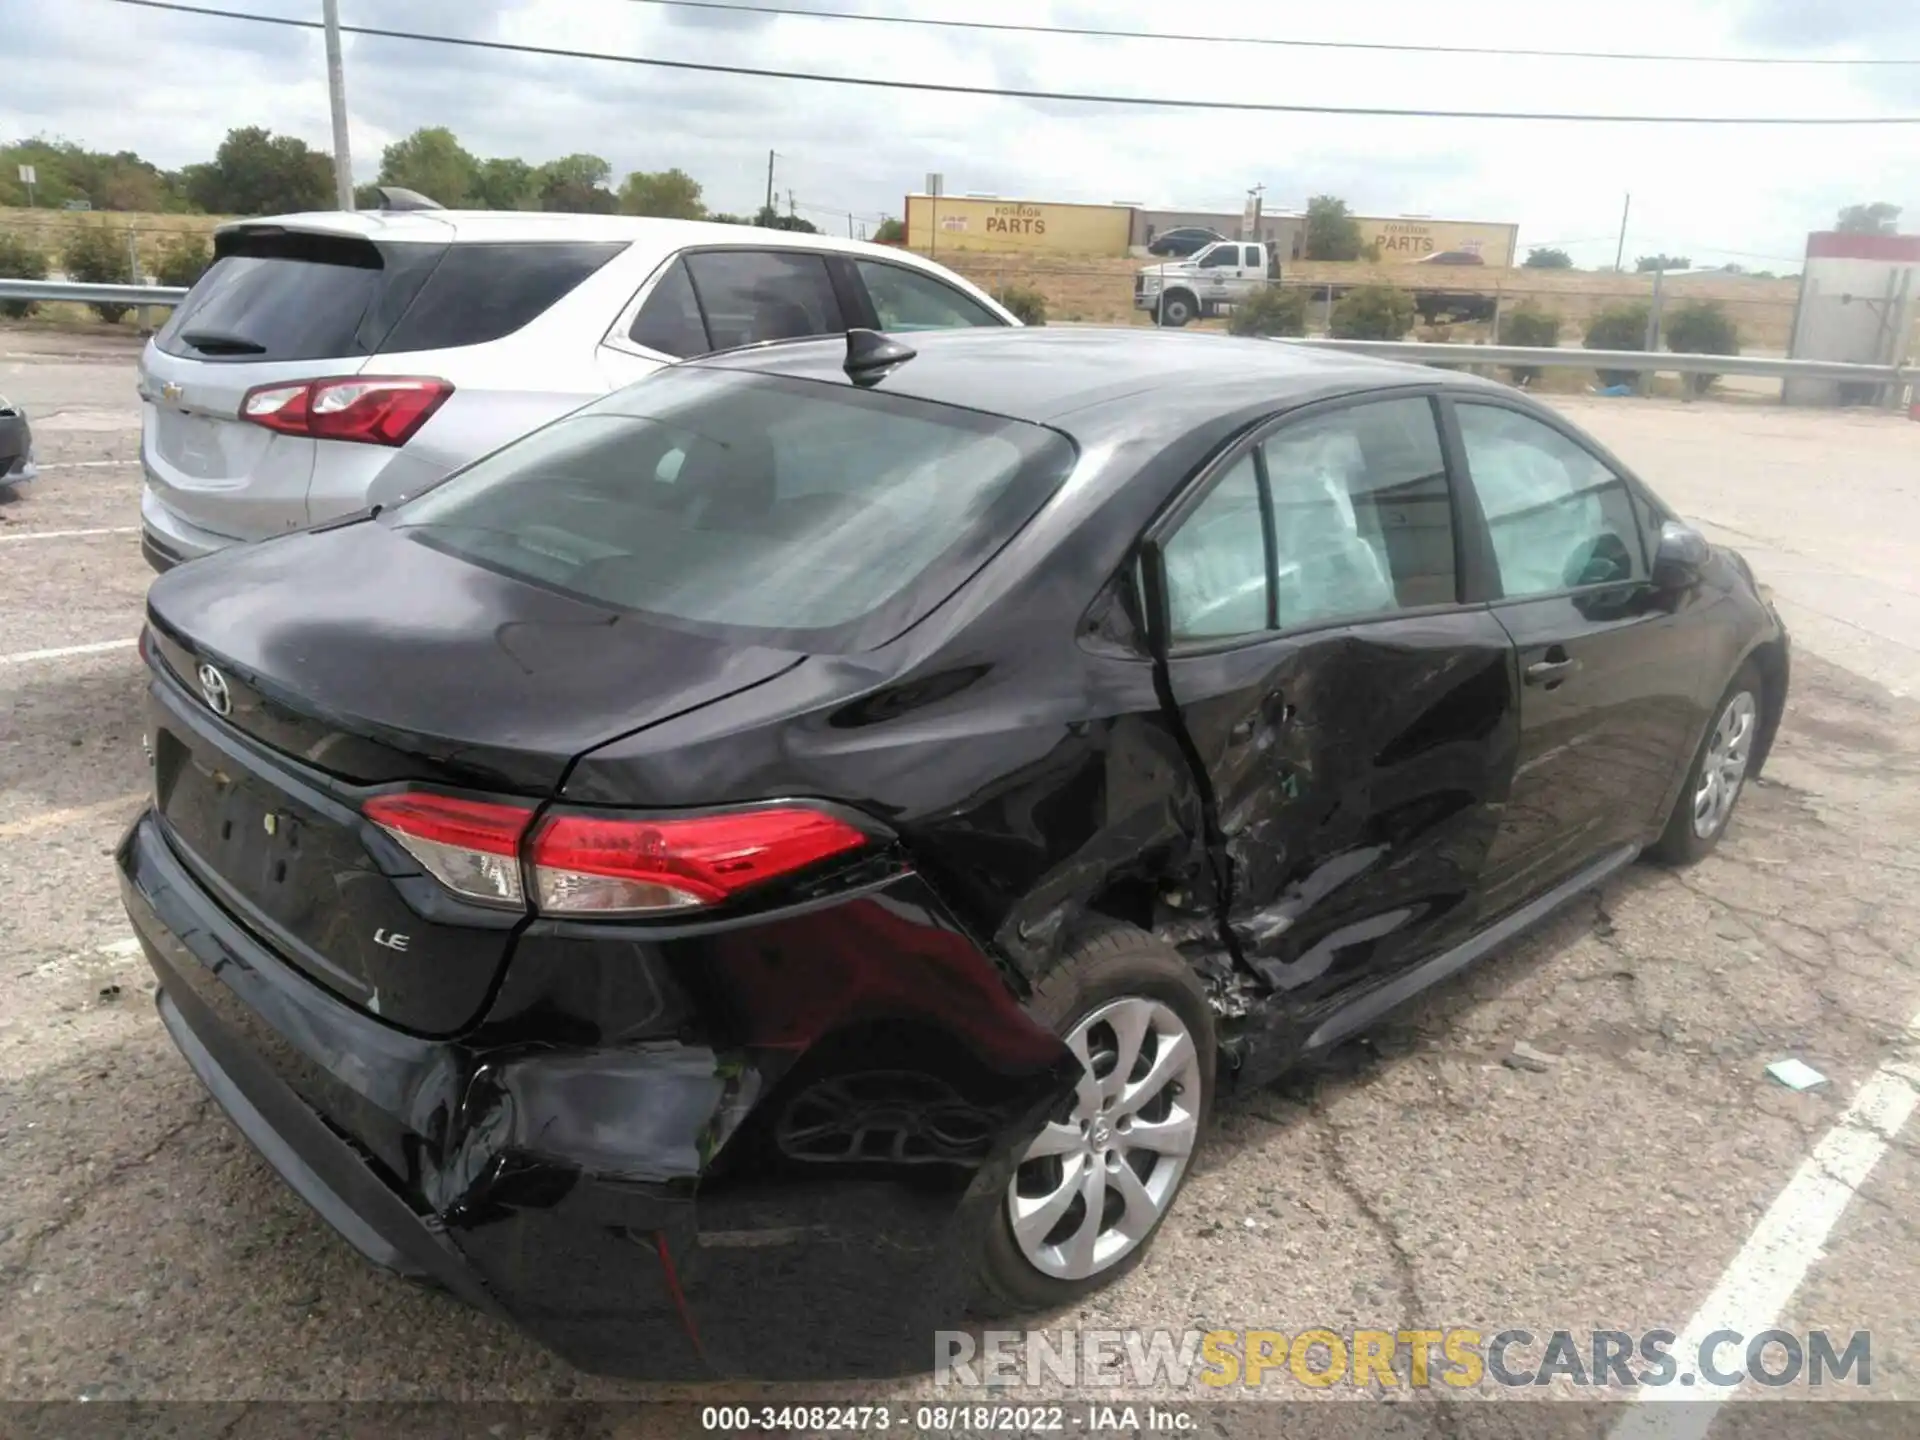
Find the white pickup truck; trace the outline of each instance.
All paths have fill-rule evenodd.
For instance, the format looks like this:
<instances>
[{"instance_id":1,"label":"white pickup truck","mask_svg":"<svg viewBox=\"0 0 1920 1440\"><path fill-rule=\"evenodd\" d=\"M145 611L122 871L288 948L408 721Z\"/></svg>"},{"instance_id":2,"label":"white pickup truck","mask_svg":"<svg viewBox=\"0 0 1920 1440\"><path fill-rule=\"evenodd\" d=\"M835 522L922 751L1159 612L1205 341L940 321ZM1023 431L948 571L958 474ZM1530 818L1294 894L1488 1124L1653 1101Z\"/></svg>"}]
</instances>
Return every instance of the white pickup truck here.
<instances>
[{"instance_id":1,"label":"white pickup truck","mask_svg":"<svg viewBox=\"0 0 1920 1440\"><path fill-rule=\"evenodd\" d=\"M1185 260L1145 266L1135 276L1134 309L1152 312L1161 325L1181 327L1195 319L1215 316L1280 276L1278 262L1263 242L1221 241L1201 249Z\"/></svg>"}]
</instances>

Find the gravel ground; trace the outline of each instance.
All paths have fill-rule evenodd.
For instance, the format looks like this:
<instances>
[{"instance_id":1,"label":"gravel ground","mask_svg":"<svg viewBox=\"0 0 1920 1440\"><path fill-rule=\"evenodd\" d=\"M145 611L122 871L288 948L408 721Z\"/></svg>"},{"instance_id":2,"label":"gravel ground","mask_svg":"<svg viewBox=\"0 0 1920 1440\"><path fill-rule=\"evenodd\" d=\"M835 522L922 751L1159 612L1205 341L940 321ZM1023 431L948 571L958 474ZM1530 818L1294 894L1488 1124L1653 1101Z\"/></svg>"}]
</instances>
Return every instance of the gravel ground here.
<instances>
[{"instance_id":1,"label":"gravel ground","mask_svg":"<svg viewBox=\"0 0 1920 1440\"><path fill-rule=\"evenodd\" d=\"M1920 428L1882 417L1574 400L1566 405L1685 510L1748 549L1797 631L1795 689L1775 758L1715 858L1681 874L1638 866L1314 1073L1222 1105L1198 1169L1145 1265L1050 1327L1244 1330L1685 1328L1859 1087L1906 1045L1919 1004L1920 710L1914 632ZM280 1184L211 1104L161 1031L116 898L109 854L148 782L139 749L138 662L130 646L40 661L6 656L134 637L147 576L137 546L137 428L129 355L0 333L0 386L33 413L46 477L0 513L0 885L0 1326L0 1399L229 1402L167 1412L189 1433L321 1433L313 1412L242 1401L849 1400L954 1395L925 1378L869 1387L635 1387L579 1374L508 1329L368 1269ZM1915 1132L1896 1136L1777 1315L1783 1328L1873 1331L1873 1399L1920 1400ZM470 1434L569 1433L553 1411L505 1411ZM1797 1055L1831 1078L1803 1095L1767 1080L1762 1066ZM427 1433L427 1411L364 1409L356 1433ZM1444 1426L1455 1436L1503 1433L1502 1407L1470 1406ZM75 1410L14 1413L73 1434ZM1245 1407L1203 1417L1222 1434L1251 1424ZM1212 1400L1216 1391L1160 1385L1162 1401ZM1596 1434L1607 1416L1569 1405L1561 1414ZM1509 1064L1519 1041L1549 1058Z\"/></svg>"}]
</instances>

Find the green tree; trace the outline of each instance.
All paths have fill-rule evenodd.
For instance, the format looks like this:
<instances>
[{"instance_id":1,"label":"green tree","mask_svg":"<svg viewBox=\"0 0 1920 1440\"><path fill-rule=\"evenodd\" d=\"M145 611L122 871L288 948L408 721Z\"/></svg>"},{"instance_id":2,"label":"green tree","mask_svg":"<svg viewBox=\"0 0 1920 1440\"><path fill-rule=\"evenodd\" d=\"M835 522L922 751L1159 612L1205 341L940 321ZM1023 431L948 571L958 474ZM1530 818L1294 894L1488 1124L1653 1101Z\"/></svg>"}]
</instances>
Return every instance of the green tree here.
<instances>
[{"instance_id":1,"label":"green tree","mask_svg":"<svg viewBox=\"0 0 1920 1440\"><path fill-rule=\"evenodd\" d=\"M37 247L14 235L0 232L0 277L14 279L45 280L49 268L46 255ZM0 315L15 319L27 318L37 307L37 302L20 300L0 301Z\"/></svg>"},{"instance_id":2,"label":"green tree","mask_svg":"<svg viewBox=\"0 0 1920 1440\"><path fill-rule=\"evenodd\" d=\"M1561 249L1549 247L1534 247L1529 252L1521 268L1552 269L1573 269L1573 262L1567 252Z\"/></svg>"},{"instance_id":3,"label":"green tree","mask_svg":"<svg viewBox=\"0 0 1920 1440\"><path fill-rule=\"evenodd\" d=\"M674 168L658 173L634 171L627 176L620 190L620 210L629 215L692 220L704 218L707 213L700 184L682 170Z\"/></svg>"},{"instance_id":4,"label":"green tree","mask_svg":"<svg viewBox=\"0 0 1920 1440\"><path fill-rule=\"evenodd\" d=\"M436 126L420 128L405 138L387 146L383 151L378 183L410 189L448 208L464 208L472 202L479 164L475 157L463 148L449 128Z\"/></svg>"},{"instance_id":5,"label":"green tree","mask_svg":"<svg viewBox=\"0 0 1920 1440\"><path fill-rule=\"evenodd\" d=\"M1584 348L1598 350L1639 351L1644 350L1650 307L1647 303L1630 303L1606 307L1590 319L1584 333ZM1601 370L1597 374L1602 384L1609 387L1633 383L1635 371Z\"/></svg>"},{"instance_id":6,"label":"green tree","mask_svg":"<svg viewBox=\"0 0 1920 1440\"><path fill-rule=\"evenodd\" d=\"M69 233L62 250L62 267L70 281L94 284L127 284L133 282L131 254L127 234L101 223L75 225ZM117 323L133 306L115 303L88 302L100 319L108 323Z\"/></svg>"},{"instance_id":7,"label":"green tree","mask_svg":"<svg viewBox=\"0 0 1920 1440\"><path fill-rule=\"evenodd\" d=\"M1691 257L1679 256L1670 256L1663 253L1647 256L1641 256L1636 259L1635 266L1637 272L1644 273L1659 271L1685 271L1693 268Z\"/></svg>"},{"instance_id":8,"label":"green tree","mask_svg":"<svg viewBox=\"0 0 1920 1440\"><path fill-rule=\"evenodd\" d=\"M611 214L617 210L617 198L606 187L612 174L610 164L600 157L583 153L576 153L541 165L536 173L536 188L540 210L561 212Z\"/></svg>"},{"instance_id":9,"label":"green tree","mask_svg":"<svg viewBox=\"0 0 1920 1440\"><path fill-rule=\"evenodd\" d=\"M1736 355L1741 351L1738 327L1718 301L1689 301L1679 307L1665 325L1667 348L1676 353L1716 355ZM1700 394L1713 385L1719 376L1707 374L1689 374L1684 377L1690 394Z\"/></svg>"},{"instance_id":10,"label":"green tree","mask_svg":"<svg viewBox=\"0 0 1920 1440\"><path fill-rule=\"evenodd\" d=\"M1036 288L1018 283L1012 283L1003 286L993 293L995 300L1027 326L1044 326L1047 322L1047 306L1045 296Z\"/></svg>"},{"instance_id":11,"label":"green tree","mask_svg":"<svg viewBox=\"0 0 1920 1440\"><path fill-rule=\"evenodd\" d=\"M520 210L537 208L538 202L535 167L518 158L493 158L480 162L477 172L472 199L474 203L484 208L496 210Z\"/></svg>"},{"instance_id":12,"label":"green tree","mask_svg":"<svg viewBox=\"0 0 1920 1440\"><path fill-rule=\"evenodd\" d=\"M1365 248L1360 228L1343 200L1328 194L1310 198L1306 216L1304 258L1317 261L1352 261L1360 258Z\"/></svg>"},{"instance_id":13,"label":"green tree","mask_svg":"<svg viewBox=\"0 0 1920 1440\"><path fill-rule=\"evenodd\" d=\"M706 217L710 222L735 225L749 225L755 222L747 217L726 212L715 212Z\"/></svg>"},{"instance_id":14,"label":"green tree","mask_svg":"<svg viewBox=\"0 0 1920 1440\"><path fill-rule=\"evenodd\" d=\"M875 243L901 245L906 243L906 233L904 223L899 219L886 217L874 232L872 238Z\"/></svg>"},{"instance_id":15,"label":"green tree","mask_svg":"<svg viewBox=\"0 0 1920 1440\"><path fill-rule=\"evenodd\" d=\"M277 136L258 126L230 130L211 161L191 166L182 172L188 196L200 209L217 214L259 215L327 209L334 204L333 160L295 136Z\"/></svg>"},{"instance_id":16,"label":"green tree","mask_svg":"<svg viewBox=\"0 0 1920 1440\"><path fill-rule=\"evenodd\" d=\"M1523 305L1502 317L1500 343L1529 347L1549 347L1557 345L1561 321L1558 315L1530 305ZM1539 377L1539 367L1515 366L1509 368L1511 378L1516 385L1526 387Z\"/></svg>"},{"instance_id":17,"label":"green tree","mask_svg":"<svg viewBox=\"0 0 1920 1440\"><path fill-rule=\"evenodd\" d=\"M161 252L153 273L161 285L191 288L212 264L212 256L206 237L196 233L184 233L172 239Z\"/></svg>"},{"instance_id":18,"label":"green tree","mask_svg":"<svg viewBox=\"0 0 1920 1440\"><path fill-rule=\"evenodd\" d=\"M1406 291L1387 285L1357 286L1336 302L1331 312L1330 331L1335 338L1399 341L1414 324L1416 306L1413 297Z\"/></svg>"},{"instance_id":19,"label":"green tree","mask_svg":"<svg viewBox=\"0 0 1920 1440\"><path fill-rule=\"evenodd\" d=\"M809 233L819 233L818 227L811 222L795 215L779 213L773 206L762 206L752 223L761 227L790 232Z\"/></svg>"},{"instance_id":20,"label":"green tree","mask_svg":"<svg viewBox=\"0 0 1920 1440\"><path fill-rule=\"evenodd\" d=\"M1897 222L1902 212L1902 208L1886 201L1847 205L1838 213L1835 229L1847 233L1889 235L1897 233Z\"/></svg>"},{"instance_id":21,"label":"green tree","mask_svg":"<svg viewBox=\"0 0 1920 1440\"><path fill-rule=\"evenodd\" d=\"M1229 320L1229 333L1246 336L1304 336L1306 332L1307 298L1305 289L1269 284L1256 290L1245 300L1234 305Z\"/></svg>"},{"instance_id":22,"label":"green tree","mask_svg":"<svg viewBox=\"0 0 1920 1440\"><path fill-rule=\"evenodd\" d=\"M26 205L28 197L27 187L17 179L19 165L33 165L38 173L32 196L39 207L58 208L70 201L85 200L95 210L150 211L177 211L185 208L185 199L175 178L129 150L110 154L91 151L71 142L37 137L0 147L0 205Z\"/></svg>"}]
</instances>

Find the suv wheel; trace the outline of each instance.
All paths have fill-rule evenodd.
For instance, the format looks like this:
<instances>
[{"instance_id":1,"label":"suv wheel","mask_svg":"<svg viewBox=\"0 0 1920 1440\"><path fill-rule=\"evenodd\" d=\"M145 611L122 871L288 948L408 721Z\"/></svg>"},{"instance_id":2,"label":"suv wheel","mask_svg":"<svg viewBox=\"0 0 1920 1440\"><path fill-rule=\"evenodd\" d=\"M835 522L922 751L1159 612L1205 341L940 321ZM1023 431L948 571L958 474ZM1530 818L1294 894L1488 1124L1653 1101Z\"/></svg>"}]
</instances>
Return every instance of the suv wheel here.
<instances>
[{"instance_id":1,"label":"suv wheel","mask_svg":"<svg viewBox=\"0 0 1920 1440\"><path fill-rule=\"evenodd\" d=\"M1030 1143L1014 1172L982 1257L984 1308L1000 1314L1063 1306L1105 1285L1137 1264L1179 1192L1204 1129L1212 1098L1216 1042L1211 1009L1189 966L1172 950L1136 928L1103 928L1075 947L1035 993L1030 1009L1064 1038L1085 1068L1076 1090Z\"/></svg>"}]
</instances>

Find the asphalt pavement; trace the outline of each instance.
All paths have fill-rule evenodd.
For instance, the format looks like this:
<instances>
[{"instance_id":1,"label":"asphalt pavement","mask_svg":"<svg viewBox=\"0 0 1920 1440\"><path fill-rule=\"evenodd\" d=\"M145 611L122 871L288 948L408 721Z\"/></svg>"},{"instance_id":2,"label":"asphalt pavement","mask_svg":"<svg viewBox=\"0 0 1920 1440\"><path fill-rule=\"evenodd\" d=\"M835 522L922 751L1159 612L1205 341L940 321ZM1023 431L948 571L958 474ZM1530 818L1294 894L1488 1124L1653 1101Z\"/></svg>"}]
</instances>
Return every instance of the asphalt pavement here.
<instances>
[{"instance_id":1,"label":"asphalt pavement","mask_svg":"<svg viewBox=\"0 0 1920 1440\"><path fill-rule=\"evenodd\" d=\"M1221 1105L1188 1188L1144 1265L1079 1308L1032 1322L1050 1329L1276 1332L1587 1330L1871 1331L1871 1387L1832 1386L1828 1398L1920 1401L1920 1248L1913 1060L1920 1009L1920 650L1920 426L1882 415L1794 413L1759 407L1581 399L1563 402L1676 505L1749 553L1797 632L1793 699L1765 782L1750 788L1718 854L1683 873L1638 866L1314 1072ZM163 1034L117 898L110 853L145 792L136 636L148 574L138 551L138 418L128 349L0 330L0 388L31 411L45 477L0 509L0 1013L0 1399L195 1401L688 1399L716 1402L1040 1396L1020 1386L942 1387L929 1375L876 1385L646 1387L584 1376L505 1327L371 1270L280 1184L211 1103ZM202 1412L237 1435L277 1433L286 1415L270 1406ZM1480 1386L1475 1398L1596 1397L1561 1378L1539 1387ZM1224 1392L1161 1379L1114 1393L1196 1403ZM1826 1083L1799 1094L1764 1073L1789 1056L1817 1068ZM1338 1398L1275 1371L1262 1398ZM1790 1394L1747 1381L1734 1400Z\"/></svg>"}]
</instances>

